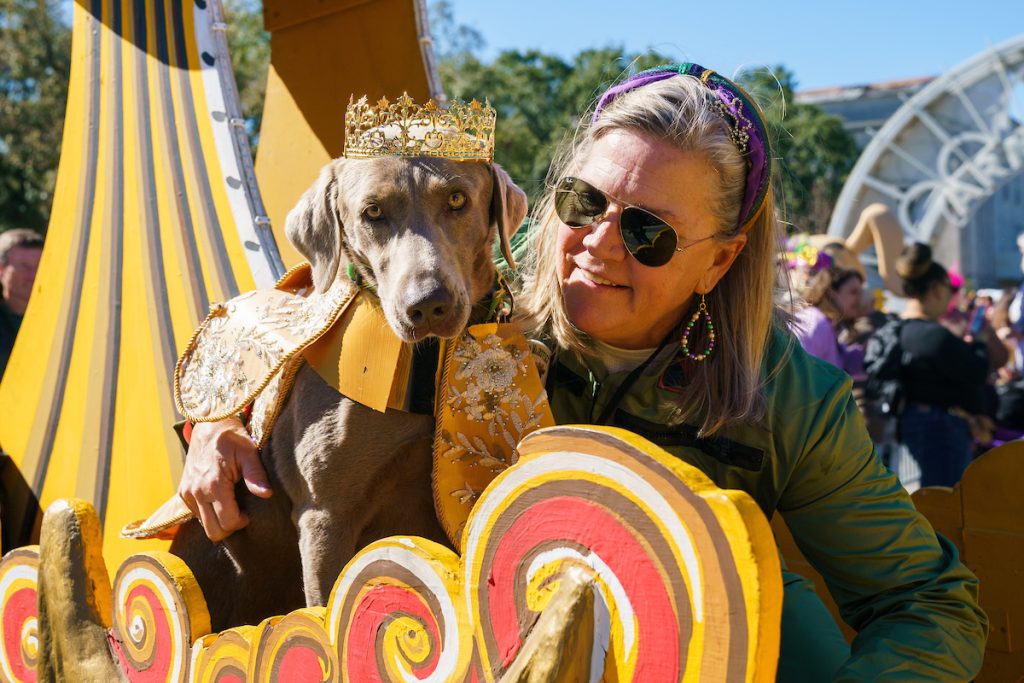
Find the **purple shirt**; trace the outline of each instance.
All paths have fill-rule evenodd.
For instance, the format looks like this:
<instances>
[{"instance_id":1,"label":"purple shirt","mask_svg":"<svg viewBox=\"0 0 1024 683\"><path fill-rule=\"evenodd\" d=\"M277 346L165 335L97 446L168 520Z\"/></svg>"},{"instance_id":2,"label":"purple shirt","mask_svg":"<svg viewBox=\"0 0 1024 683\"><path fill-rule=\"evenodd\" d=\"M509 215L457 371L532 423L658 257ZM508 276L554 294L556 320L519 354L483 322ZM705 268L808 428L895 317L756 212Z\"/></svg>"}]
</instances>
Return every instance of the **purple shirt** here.
<instances>
[{"instance_id":1,"label":"purple shirt","mask_svg":"<svg viewBox=\"0 0 1024 683\"><path fill-rule=\"evenodd\" d=\"M843 368L843 359L836 333L829 318L819 309L813 306L809 306L800 310L795 314L793 324L793 332L805 350L809 353L838 367Z\"/></svg>"}]
</instances>

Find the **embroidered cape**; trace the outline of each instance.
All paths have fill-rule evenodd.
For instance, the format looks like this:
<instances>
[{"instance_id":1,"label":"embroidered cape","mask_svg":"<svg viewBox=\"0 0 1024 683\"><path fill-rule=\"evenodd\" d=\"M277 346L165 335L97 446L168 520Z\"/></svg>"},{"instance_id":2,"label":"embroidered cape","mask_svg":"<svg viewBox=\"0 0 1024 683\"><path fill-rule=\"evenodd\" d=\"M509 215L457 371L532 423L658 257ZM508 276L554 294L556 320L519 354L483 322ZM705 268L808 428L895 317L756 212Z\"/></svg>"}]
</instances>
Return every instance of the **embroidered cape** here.
<instances>
[{"instance_id":1,"label":"embroidered cape","mask_svg":"<svg viewBox=\"0 0 1024 683\"><path fill-rule=\"evenodd\" d=\"M221 420L253 405L248 428L259 448L265 444L300 366L306 362L340 393L375 410L404 409L408 401L412 347L398 338L387 324L375 295L341 279L323 293L312 291L310 268L306 263L287 273L274 289L252 291L214 307L187 346L175 370L175 402L182 414L193 423ZM458 338L442 340L436 381L432 484L437 515L453 544L457 545L474 501L495 476L515 461L517 443L530 432L554 423L531 346L515 324L493 322L469 326ZM148 519L125 526L121 535L137 538L173 536L175 527L193 516L176 495Z\"/></svg>"}]
</instances>

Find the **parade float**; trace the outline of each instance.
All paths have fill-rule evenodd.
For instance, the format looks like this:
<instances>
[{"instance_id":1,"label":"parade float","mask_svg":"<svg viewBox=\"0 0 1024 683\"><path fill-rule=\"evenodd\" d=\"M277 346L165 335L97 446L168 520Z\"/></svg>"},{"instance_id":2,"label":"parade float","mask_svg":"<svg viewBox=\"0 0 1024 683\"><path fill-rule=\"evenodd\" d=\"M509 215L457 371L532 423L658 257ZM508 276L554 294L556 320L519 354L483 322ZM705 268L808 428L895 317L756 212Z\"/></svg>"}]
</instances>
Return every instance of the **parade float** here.
<instances>
[{"instance_id":1,"label":"parade float","mask_svg":"<svg viewBox=\"0 0 1024 683\"><path fill-rule=\"evenodd\" d=\"M517 445L518 460L480 491L455 551L409 536L382 539L359 552L339 575L327 604L212 634L206 601L187 565L166 551L166 541L124 539L119 532L125 523L146 517L173 493L182 468L182 447L168 426L180 419L172 400L175 362L212 305L257 287L268 288L299 260L283 235L284 216L322 165L342 151L341 113L351 93L443 99L420 0L265 1L272 56L258 160L253 166L227 52L223 15L217 0L75 1L71 84L52 217L36 287L0 391L0 444L11 460L3 470L5 555L0 565L0 679L175 681L542 681L629 680L772 681L776 673L782 593L775 537L793 564L802 568L782 525L774 530L747 494L717 489L705 475L628 431L586 426L545 428L530 432ZM988 680L1001 681L1022 661L1010 635L1022 611L1019 598L990 587L1010 585L988 552L1021 553L1020 512L1001 505L1019 454L1005 451L979 460L953 491L923 491L916 498L982 577L994 630L989 646L1004 655ZM387 24L389 40L376 40L374 28Z\"/></svg>"}]
</instances>

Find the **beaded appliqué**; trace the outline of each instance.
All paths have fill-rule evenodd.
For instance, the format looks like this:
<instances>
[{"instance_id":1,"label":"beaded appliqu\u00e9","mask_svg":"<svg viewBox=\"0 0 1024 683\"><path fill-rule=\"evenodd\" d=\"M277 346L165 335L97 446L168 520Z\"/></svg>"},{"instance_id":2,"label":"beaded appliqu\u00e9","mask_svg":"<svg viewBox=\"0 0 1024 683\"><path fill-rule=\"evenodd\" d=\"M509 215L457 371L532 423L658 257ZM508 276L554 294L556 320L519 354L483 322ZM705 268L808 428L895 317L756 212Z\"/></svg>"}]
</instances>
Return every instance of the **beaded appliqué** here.
<instances>
[{"instance_id":1,"label":"beaded appliqu\u00e9","mask_svg":"<svg viewBox=\"0 0 1024 683\"><path fill-rule=\"evenodd\" d=\"M555 424L530 346L516 324L491 324L473 325L456 341L451 342L444 358L437 408L434 450L434 478L435 501L440 520L453 543L457 543L473 503L494 477L515 462L517 443L531 431Z\"/></svg>"},{"instance_id":2,"label":"beaded appliqu\u00e9","mask_svg":"<svg viewBox=\"0 0 1024 683\"><path fill-rule=\"evenodd\" d=\"M487 441L478 436L470 436L460 431L441 435L448 448L443 457L451 461L465 460L472 466L483 467L499 473L512 464L515 446L525 433L536 427L541 416L537 409L546 399L546 393L532 398L517 385L516 378L530 371L526 362L531 352L514 344L504 345L501 337L492 333L479 340L468 334L460 338L453 355L453 371L446 404L453 413L460 413L467 421L486 425Z\"/></svg>"},{"instance_id":3,"label":"beaded appliqu\u00e9","mask_svg":"<svg viewBox=\"0 0 1024 683\"><path fill-rule=\"evenodd\" d=\"M718 99L713 103L713 107L722 119L726 122L730 137L732 141L742 154L747 154L753 125L751 121L743 114L743 100L739 97L732 94L732 102L723 102L722 99ZM720 98L729 97L720 91L716 91Z\"/></svg>"},{"instance_id":4,"label":"beaded appliqu\u00e9","mask_svg":"<svg viewBox=\"0 0 1024 683\"><path fill-rule=\"evenodd\" d=\"M707 359L713 351L715 344L715 335L713 322L707 308L704 295L701 294L701 301L697 310L688 322L682 335L681 344L683 354L692 361L701 362ZM707 331L708 341L708 346L703 352L696 354L692 353L690 349L690 336L696 324L703 315Z\"/></svg>"}]
</instances>

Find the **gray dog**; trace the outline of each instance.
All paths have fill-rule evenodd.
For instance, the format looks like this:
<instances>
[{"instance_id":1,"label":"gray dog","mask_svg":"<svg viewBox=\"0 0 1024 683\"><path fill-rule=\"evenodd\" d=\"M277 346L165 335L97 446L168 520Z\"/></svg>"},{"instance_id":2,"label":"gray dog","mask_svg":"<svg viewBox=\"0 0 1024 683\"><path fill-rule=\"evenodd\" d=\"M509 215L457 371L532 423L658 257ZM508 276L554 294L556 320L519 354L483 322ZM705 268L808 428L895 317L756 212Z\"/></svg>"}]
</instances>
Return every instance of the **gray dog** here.
<instances>
[{"instance_id":1,"label":"gray dog","mask_svg":"<svg viewBox=\"0 0 1024 683\"><path fill-rule=\"evenodd\" d=\"M196 519L184 525L170 548L191 567L204 593L215 631L307 606L324 605L342 568L359 549L379 538L402 534L448 543L435 514L431 486L431 448L434 423L432 416L392 410L380 414L339 394L308 366L302 367L261 456L276 495L268 499L255 498L241 484L235 491L251 522L218 545L210 542ZM526 215L526 197L499 167L485 163L423 158L379 158L375 159L338 159L329 164L287 217L286 234L312 265L315 287L322 292L353 267L378 294L388 323L403 341L417 342L429 336L454 337L468 325L475 305L488 295L496 274L490 251L497 231L508 259L507 228L514 230Z\"/></svg>"}]
</instances>

